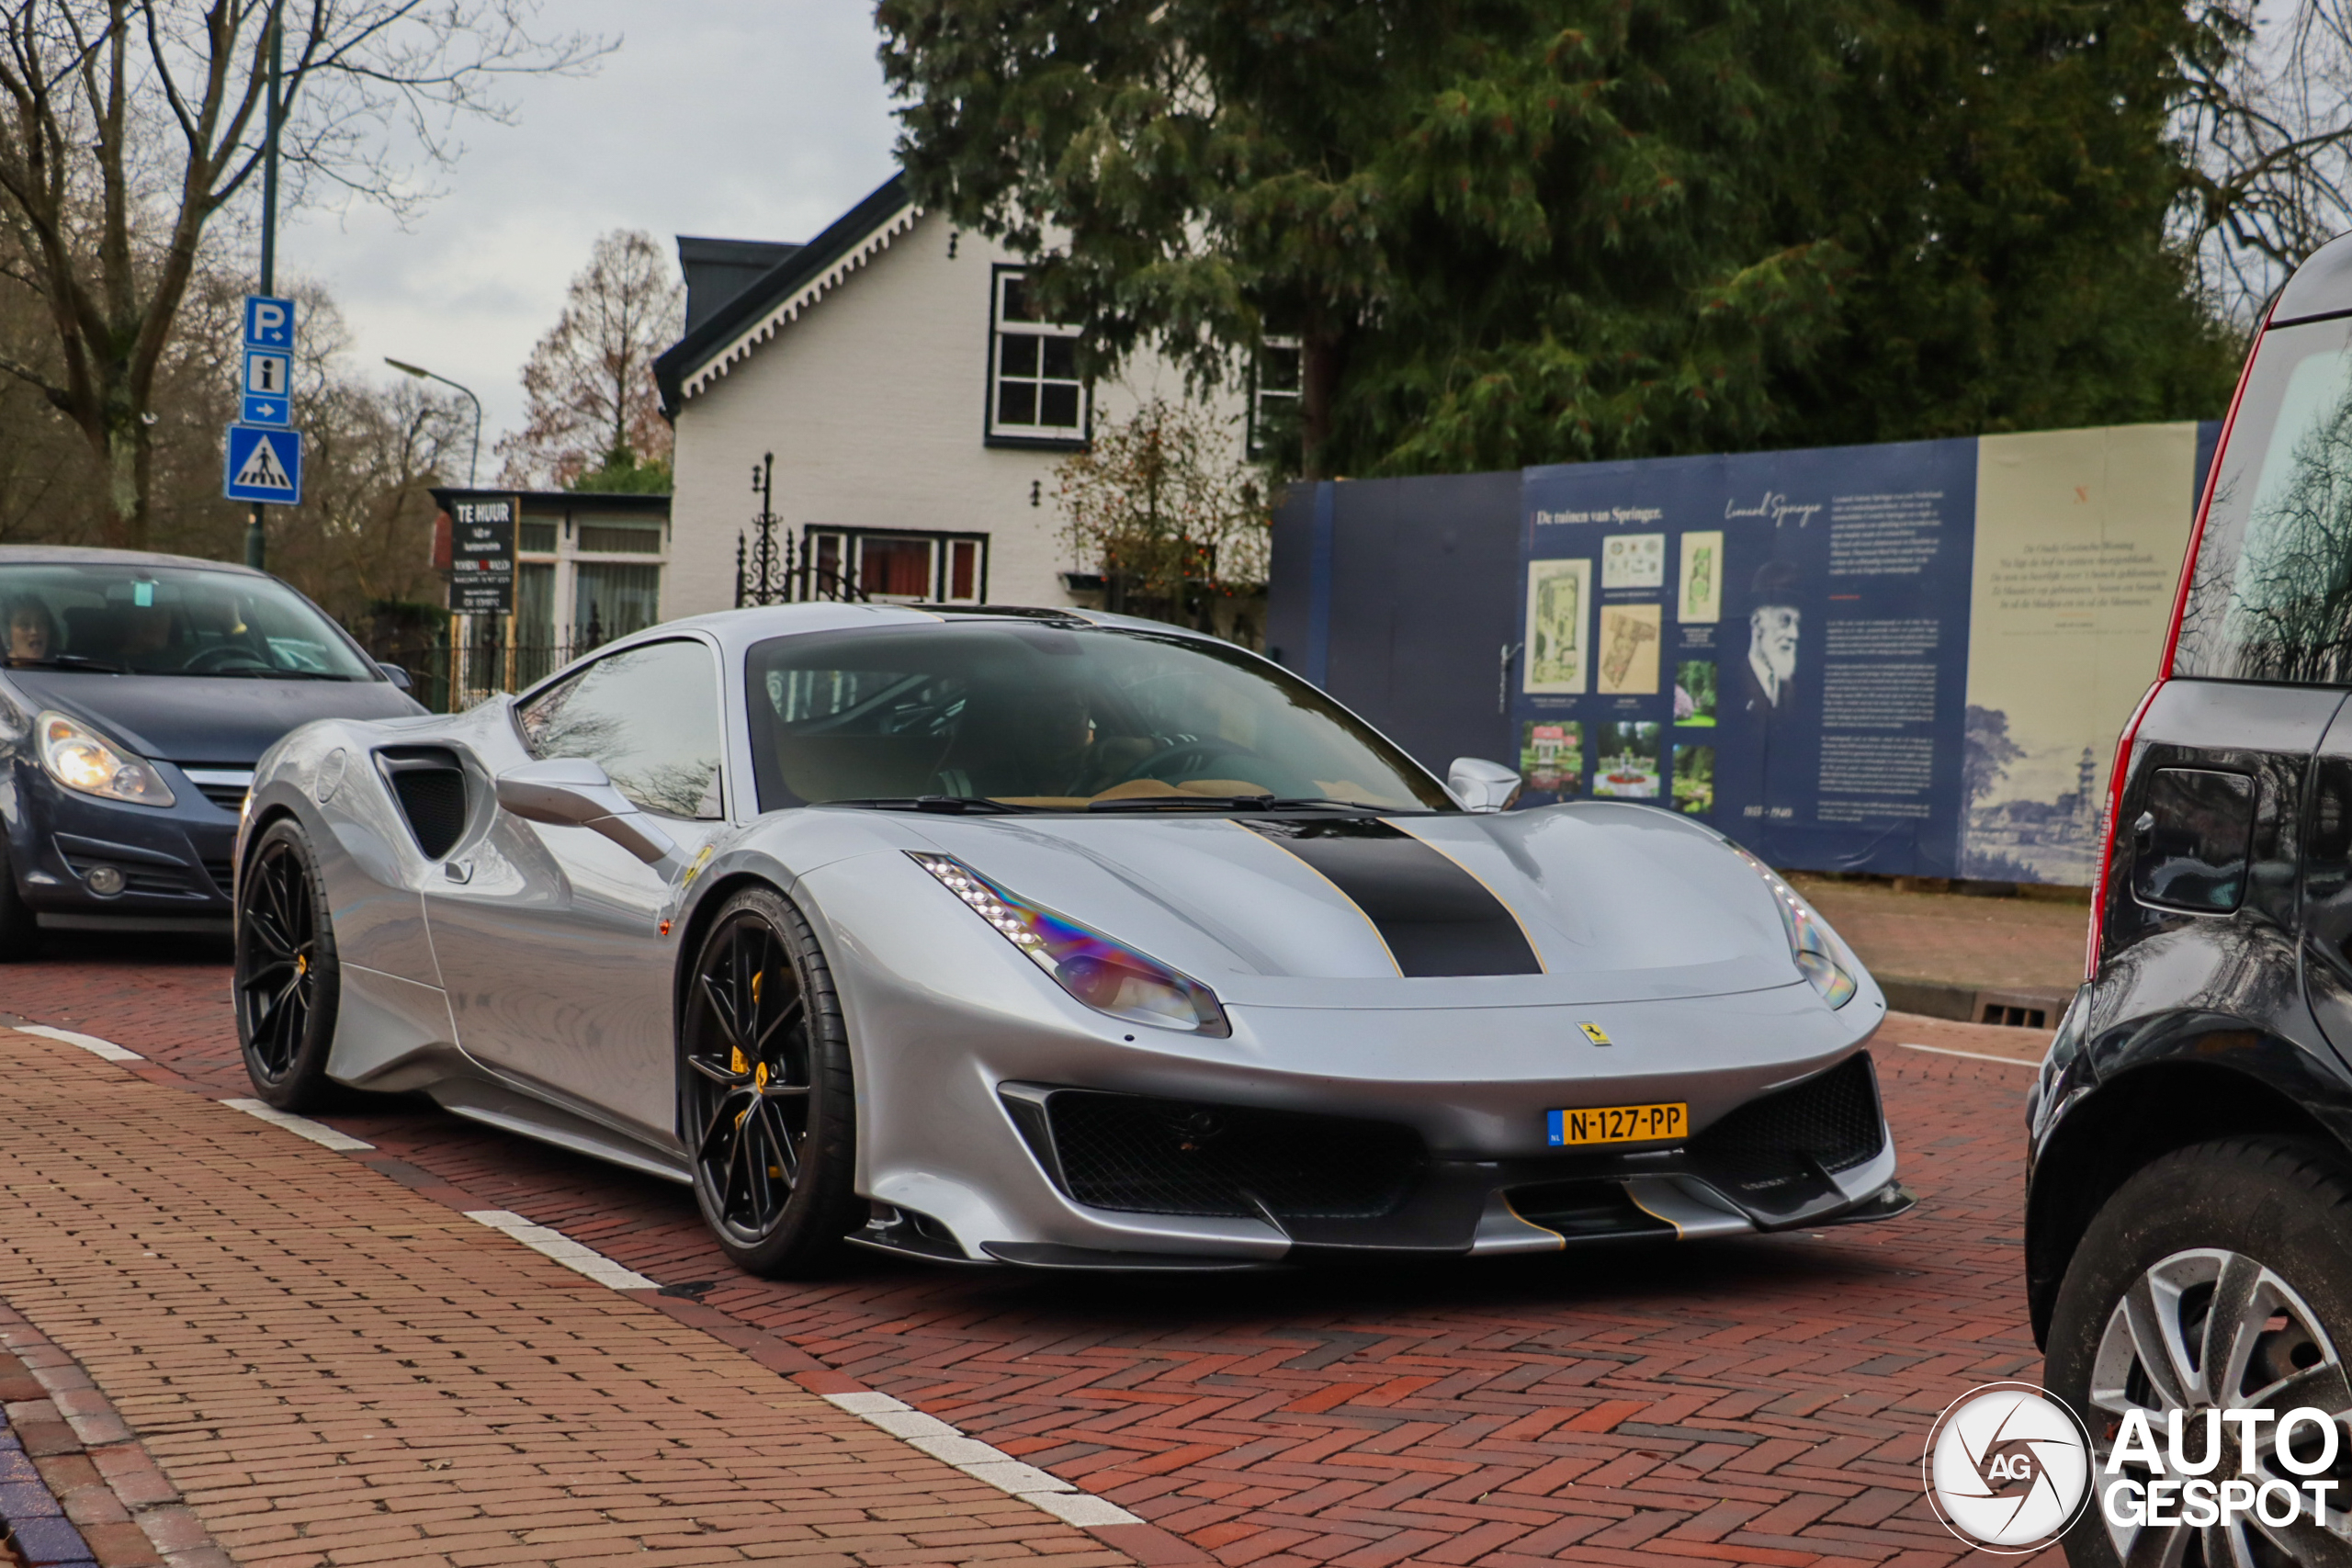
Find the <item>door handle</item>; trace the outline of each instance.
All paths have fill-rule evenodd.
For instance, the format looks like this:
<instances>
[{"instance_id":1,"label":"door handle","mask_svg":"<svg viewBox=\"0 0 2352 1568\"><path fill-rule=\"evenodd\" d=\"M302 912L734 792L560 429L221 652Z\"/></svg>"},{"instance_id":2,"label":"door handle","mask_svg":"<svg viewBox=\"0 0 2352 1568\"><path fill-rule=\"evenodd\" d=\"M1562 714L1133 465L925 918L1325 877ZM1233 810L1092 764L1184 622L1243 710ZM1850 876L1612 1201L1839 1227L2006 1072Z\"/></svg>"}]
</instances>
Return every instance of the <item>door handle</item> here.
<instances>
[{"instance_id":1,"label":"door handle","mask_svg":"<svg viewBox=\"0 0 2352 1568\"><path fill-rule=\"evenodd\" d=\"M448 861L444 863L443 868L445 876L450 882L463 885L469 882L473 868L469 862Z\"/></svg>"}]
</instances>

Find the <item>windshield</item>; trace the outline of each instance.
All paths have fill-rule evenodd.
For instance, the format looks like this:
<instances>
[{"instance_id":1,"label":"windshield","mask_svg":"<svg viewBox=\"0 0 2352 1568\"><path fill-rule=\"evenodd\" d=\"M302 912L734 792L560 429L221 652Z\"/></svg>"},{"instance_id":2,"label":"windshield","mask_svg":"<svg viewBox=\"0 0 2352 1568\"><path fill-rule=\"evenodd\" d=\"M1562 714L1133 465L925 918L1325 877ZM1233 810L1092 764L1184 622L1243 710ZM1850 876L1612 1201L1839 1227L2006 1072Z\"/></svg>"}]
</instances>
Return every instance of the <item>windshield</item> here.
<instances>
[{"instance_id":1,"label":"windshield","mask_svg":"<svg viewBox=\"0 0 2352 1568\"><path fill-rule=\"evenodd\" d=\"M273 579L190 568L105 562L0 564L0 615L6 615L6 662L12 667L168 675L364 681L381 678L324 616L291 589Z\"/></svg>"},{"instance_id":2,"label":"windshield","mask_svg":"<svg viewBox=\"0 0 2352 1568\"><path fill-rule=\"evenodd\" d=\"M755 646L747 656L748 696L762 807L941 796L1047 810L1183 808L1246 796L1327 800L1391 811L1456 810L1435 779L1316 688L1235 649L1125 629L956 623L778 637Z\"/></svg>"},{"instance_id":3,"label":"windshield","mask_svg":"<svg viewBox=\"0 0 2352 1568\"><path fill-rule=\"evenodd\" d=\"M2352 683L2352 320L2339 319L2273 329L2265 334L2212 482L2212 496L2181 626L2173 672L2180 676L2326 684Z\"/></svg>"}]
</instances>

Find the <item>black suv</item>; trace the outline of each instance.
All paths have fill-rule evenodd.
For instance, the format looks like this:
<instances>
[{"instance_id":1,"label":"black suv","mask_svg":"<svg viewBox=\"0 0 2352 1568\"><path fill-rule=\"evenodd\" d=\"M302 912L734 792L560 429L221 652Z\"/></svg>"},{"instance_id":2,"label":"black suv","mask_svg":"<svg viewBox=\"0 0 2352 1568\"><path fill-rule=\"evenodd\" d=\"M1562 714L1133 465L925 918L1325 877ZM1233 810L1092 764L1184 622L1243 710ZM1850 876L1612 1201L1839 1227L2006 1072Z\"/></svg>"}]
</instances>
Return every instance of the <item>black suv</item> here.
<instances>
[{"instance_id":1,"label":"black suv","mask_svg":"<svg viewBox=\"0 0 2352 1568\"><path fill-rule=\"evenodd\" d=\"M2027 1257L2031 1311L2052 1388L2086 1417L2095 1447L2094 1503L2066 1541L2070 1562L2244 1565L2352 1563L2352 235L2315 254L2276 299L2238 389L2190 547L2162 672L2121 738L2109 786L2106 847L2092 913L2087 979L2066 1011L2030 1099ZM2182 1409L2191 1462L2203 1460L2204 1409L2308 1407L2335 1416L2337 1441L2304 1423L2283 1457L2266 1436L2244 1472L2234 1427L2207 1480L2336 1481L2325 1508L2275 1527L2248 1515L2236 1528L2114 1525L2097 1504L2107 1450L2131 1408L2145 1409L2161 1445L2170 1412ZM2297 1474L2334 1448L2335 1462L2317 1475Z\"/></svg>"}]
</instances>

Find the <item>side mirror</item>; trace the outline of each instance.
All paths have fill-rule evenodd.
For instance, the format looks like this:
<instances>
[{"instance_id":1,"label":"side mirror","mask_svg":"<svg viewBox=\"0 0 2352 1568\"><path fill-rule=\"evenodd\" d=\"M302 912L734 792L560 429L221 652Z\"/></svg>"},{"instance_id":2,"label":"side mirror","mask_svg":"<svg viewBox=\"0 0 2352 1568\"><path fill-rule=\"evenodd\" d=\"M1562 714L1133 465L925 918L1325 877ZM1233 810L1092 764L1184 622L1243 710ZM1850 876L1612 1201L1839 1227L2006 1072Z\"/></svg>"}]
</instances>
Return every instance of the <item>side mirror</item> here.
<instances>
[{"instance_id":1,"label":"side mirror","mask_svg":"<svg viewBox=\"0 0 2352 1568\"><path fill-rule=\"evenodd\" d=\"M406 669L397 664L378 660L377 667L396 687L404 692L413 691L413 682Z\"/></svg>"},{"instance_id":2,"label":"side mirror","mask_svg":"<svg viewBox=\"0 0 2352 1568\"><path fill-rule=\"evenodd\" d=\"M1450 766L1447 783L1449 791L1467 811L1481 813L1500 812L1515 802L1522 789L1521 774L1503 765L1475 758L1457 758Z\"/></svg>"},{"instance_id":3,"label":"side mirror","mask_svg":"<svg viewBox=\"0 0 2352 1568\"><path fill-rule=\"evenodd\" d=\"M560 826L580 826L605 836L667 877L684 863L677 844L662 829L614 787L602 766L590 759L550 759L517 767L496 779L496 794L500 807L526 820Z\"/></svg>"}]
</instances>

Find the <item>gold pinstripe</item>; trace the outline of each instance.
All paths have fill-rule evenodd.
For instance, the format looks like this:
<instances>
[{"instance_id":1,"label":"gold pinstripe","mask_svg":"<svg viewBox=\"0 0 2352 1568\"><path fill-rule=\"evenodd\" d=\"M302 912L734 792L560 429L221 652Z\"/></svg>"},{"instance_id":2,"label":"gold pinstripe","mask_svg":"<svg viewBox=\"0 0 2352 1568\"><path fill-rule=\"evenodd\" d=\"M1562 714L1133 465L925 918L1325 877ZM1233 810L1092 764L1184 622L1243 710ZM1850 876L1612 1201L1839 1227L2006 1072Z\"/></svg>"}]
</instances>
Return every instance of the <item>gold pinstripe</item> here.
<instances>
[{"instance_id":1,"label":"gold pinstripe","mask_svg":"<svg viewBox=\"0 0 2352 1568\"><path fill-rule=\"evenodd\" d=\"M1327 885L1346 907L1355 911L1363 921L1396 975L1402 978L1403 972L1393 951L1368 913L1324 874L1278 839L1258 832L1238 819L1227 818L1222 819L1257 841L1275 847Z\"/></svg>"}]
</instances>

